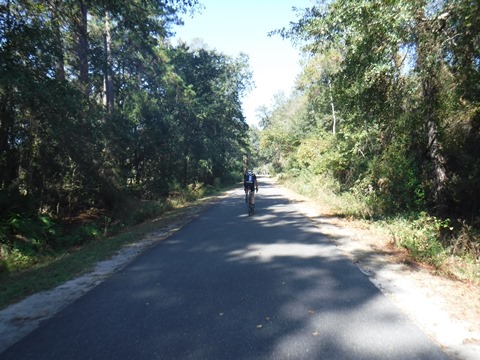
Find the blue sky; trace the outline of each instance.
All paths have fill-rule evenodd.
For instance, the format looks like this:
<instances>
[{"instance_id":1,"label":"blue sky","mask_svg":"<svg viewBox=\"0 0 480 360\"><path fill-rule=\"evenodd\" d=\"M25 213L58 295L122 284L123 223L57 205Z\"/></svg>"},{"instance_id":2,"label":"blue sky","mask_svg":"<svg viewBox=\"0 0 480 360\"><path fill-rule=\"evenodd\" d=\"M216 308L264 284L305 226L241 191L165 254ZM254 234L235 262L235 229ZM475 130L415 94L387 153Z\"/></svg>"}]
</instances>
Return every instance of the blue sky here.
<instances>
[{"instance_id":1,"label":"blue sky","mask_svg":"<svg viewBox=\"0 0 480 360\"><path fill-rule=\"evenodd\" d=\"M199 0L206 7L192 18L187 16L183 18L185 25L181 27L175 27L176 37L188 43L195 38L200 38L211 48L235 57L241 52L246 53L250 59L250 63L256 88L243 99L244 113L249 124L256 124L255 112L258 107L262 105L270 106L273 96L280 91L290 94L296 77L301 71L299 50L293 47L289 40L283 40L280 36L268 37L268 32L288 26L290 22L294 22L298 19L291 7L296 7L301 9L312 6L314 2L309 0Z\"/></svg>"}]
</instances>

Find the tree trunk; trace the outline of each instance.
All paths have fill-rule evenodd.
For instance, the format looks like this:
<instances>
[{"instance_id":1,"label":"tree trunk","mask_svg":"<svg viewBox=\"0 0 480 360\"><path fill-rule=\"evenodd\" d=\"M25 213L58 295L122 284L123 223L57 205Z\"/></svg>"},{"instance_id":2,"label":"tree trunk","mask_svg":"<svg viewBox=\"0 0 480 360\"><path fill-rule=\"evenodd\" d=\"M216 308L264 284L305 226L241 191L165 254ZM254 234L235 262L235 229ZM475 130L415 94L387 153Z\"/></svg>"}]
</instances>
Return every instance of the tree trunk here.
<instances>
[{"instance_id":1,"label":"tree trunk","mask_svg":"<svg viewBox=\"0 0 480 360\"><path fill-rule=\"evenodd\" d=\"M18 167L18 155L16 151L12 146L12 142L11 140L14 136L13 132L14 130L15 118L13 108L13 100L11 94L13 90L11 86L7 86L5 93L0 99L0 177L0 188L4 189L12 187L17 177Z\"/></svg>"},{"instance_id":2,"label":"tree trunk","mask_svg":"<svg viewBox=\"0 0 480 360\"><path fill-rule=\"evenodd\" d=\"M105 18L104 46L104 55L105 59L104 70L104 105L108 116L113 112L114 106L113 80L111 65L111 37L110 20L110 16L108 11L106 11Z\"/></svg>"},{"instance_id":3,"label":"tree trunk","mask_svg":"<svg viewBox=\"0 0 480 360\"><path fill-rule=\"evenodd\" d=\"M15 185L15 181L17 177L19 161L17 152L13 147L15 136L14 132L15 122L14 99L14 88L10 83L6 83L4 91L0 95L0 189L10 189ZM12 25L12 15L10 11L10 0L5 6L6 11L5 18L5 34L11 33ZM12 59L11 52L7 49L11 49L10 42L7 35L5 39L7 52L4 61L10 66Z\"/></svg>"},{"instance_id":4,"label":"tree trunk","mask_svg":"<svg viewBox=\"0 0 480 360\"><path fill-rule=\"evenodd\" d=\"M55 39L55 48L54 52L56 56L56 62L57 78L62 81L66 79L64 63L65 63L64 56L62 37L59 20L58 14L58 10L61 2L57 0L52 3L49 3L50 11L51 13L52 23L54 27Z\"/></svg>"},{"instance_id":5,"label":"tree trunk","mask_svg":"<svg viewBox=\"0 0 480 360\"><path fill-rule=\"evenodd\" d=\"M330 94L330 99L332 111L333 121L333 128L332 130L334 136L336 133L336 117L334 104L333 99L332 87L330 79L328 79L328 82Z\"/></svg>"},{"instance_id":6,"label":"tree trunk","mask_svg":"<svg viewBox=\"0 0 480 360\"><path fill-rule=\"evenodd\" d=\"M79 8L79 16L76 18L75 23L77 38L77 54L78 62L79 80L81 89L85 96L89 96L89 86L88 63L88 11L87 6L84 0L78 0Z\"/></svg>"},{"instance_id":7,"label":"tree trunk","mask_svg":"<svg viewBox=\"0 0 480 360\"><path fill-rule=\"evenodd\" d=\"M420 76L422 86L423 104L423 108L428 140L427 150L432 164L434 188L434 199L436 211L440 213L446 209L446 202L447 180L446 161L442 151L442 143L439 134L439 124L440 120L438 115L439 101L439 83L440 53L435 22L425 19L425 14L423 9L417 13L417 29L418 33L417 56L417 66Z\"/></svg>"}]
</instances>

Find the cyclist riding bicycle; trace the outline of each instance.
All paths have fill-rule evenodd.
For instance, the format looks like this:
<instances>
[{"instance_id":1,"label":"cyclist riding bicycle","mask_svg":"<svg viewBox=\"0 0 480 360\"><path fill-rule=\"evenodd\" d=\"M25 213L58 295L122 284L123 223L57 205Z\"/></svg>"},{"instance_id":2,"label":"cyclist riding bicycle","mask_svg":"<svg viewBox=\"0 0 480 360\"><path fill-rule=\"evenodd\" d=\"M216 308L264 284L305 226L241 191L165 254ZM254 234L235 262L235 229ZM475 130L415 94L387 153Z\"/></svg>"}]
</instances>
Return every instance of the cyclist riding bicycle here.
<instances>
[{"instance_id":1,"label":"cyclist riding bicycle","mask_svg":"<svg viewBox=\"0 0 480 360\"><path fill-rule=\"evenodd\" d=\"M253 172L252 170L247 170L247 171L244 176L244 189L246 198L246 202L250 204L254 212L255 206L255 191L258 192L258 184L256 176ZM249 193L250 190L250 195Z\"/></svg>"}]
</instances>

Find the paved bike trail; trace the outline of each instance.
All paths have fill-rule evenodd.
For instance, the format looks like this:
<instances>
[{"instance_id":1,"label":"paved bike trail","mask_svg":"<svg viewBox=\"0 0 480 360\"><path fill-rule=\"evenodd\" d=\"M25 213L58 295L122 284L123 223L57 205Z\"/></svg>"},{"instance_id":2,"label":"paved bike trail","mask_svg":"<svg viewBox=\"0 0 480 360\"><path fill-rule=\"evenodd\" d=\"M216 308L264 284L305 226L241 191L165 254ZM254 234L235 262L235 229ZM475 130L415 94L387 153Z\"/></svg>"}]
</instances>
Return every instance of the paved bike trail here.
<instances>
[{"instance_id":1,"label":"paved bike trail","mask_svg":"<svg viewBox=\"0 0 480 360\"><path fill-rule=\"evenodd\" d=\"M162 242L52 318L0 355L1 359L261 359L448 359L446 355L381 293L360 270L339 252L332 241L299 212L273 185L263 183L257 198L257 215L248 216L242 189L236 191L166 240Z\"/></svg>"}]
</instances>

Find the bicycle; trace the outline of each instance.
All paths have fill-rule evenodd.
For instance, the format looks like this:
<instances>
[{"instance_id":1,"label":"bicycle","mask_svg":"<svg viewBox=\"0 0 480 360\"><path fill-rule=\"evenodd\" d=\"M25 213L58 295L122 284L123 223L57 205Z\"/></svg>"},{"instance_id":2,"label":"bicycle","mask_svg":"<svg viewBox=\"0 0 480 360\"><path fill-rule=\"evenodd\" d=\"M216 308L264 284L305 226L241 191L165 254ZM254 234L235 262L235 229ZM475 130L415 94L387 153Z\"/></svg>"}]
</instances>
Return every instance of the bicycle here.
<instances>
[{"instance_id":1,"label":"bicycle","mask_svg":"<svg viewBox=\"0 0 480 360\"><path fill-rule=\"evenodd\" d=\"M254 214L255 214L255 204L253 203L252 202L254 195L254 191L253 191L249 189L245 196L246 196L246 201L247 205L248 215L251 216Z\"/></svg>"}]
</instances>

